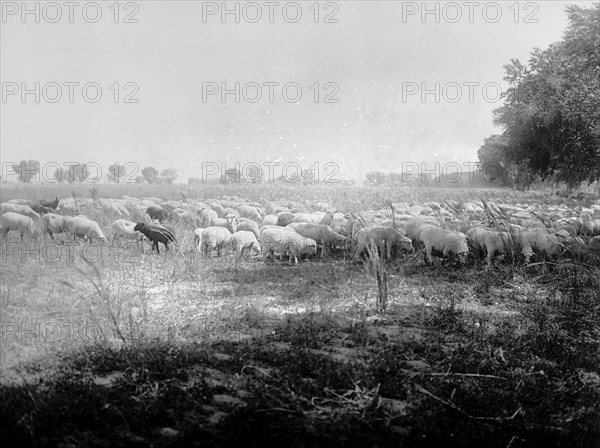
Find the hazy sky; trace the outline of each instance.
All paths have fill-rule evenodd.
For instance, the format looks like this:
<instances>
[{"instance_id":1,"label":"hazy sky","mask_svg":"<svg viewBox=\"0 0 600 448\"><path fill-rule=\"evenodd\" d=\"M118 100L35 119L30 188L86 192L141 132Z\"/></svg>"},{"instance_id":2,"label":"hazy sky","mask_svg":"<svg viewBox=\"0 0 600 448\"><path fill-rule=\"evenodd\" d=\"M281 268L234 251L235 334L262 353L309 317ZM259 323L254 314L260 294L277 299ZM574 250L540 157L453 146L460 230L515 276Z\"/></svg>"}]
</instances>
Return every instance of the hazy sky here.
<instances>
[{"instance_id":1,"label":"hazy sky","mask_svg":"<svg viewBox=\"0 0 600 448\"><path fill-rule=\"evenodd\" d=\"M82 1L71 10L62 1L50 6L39 5L39 24L34 13L23 16L20 2L2 2L0 77L2 84L0 147L2 163L34 158L42 162L96 162L105 168L112 163L135 162L138 166L175 167L182 181L200 174L202 162L233 163L296 162L304 166L333 162L340 165L343 175L361 179L367 171L401 172L402 163L473 162L484 138L500 131L492 126L492 110L498 106L496 86L504 87L502 66L515 57L525 63L533 47L544 48L560 39L567 21L563 2L484 2L426 3L427 9L439 8L438 23L435 14L421 15L423 3L366 1L321 2L316 24L314 2L299 2L300 19L293 24L298 8L288 2L275 2L271 24L268 3L230 2L227 7L240 9L240 24L233 14L221 17L221 2L142 1L111 7L115 2L99 2L101 17L94 23L98 10ZM240 82L240 102L236 104L234 94L202 96L206 88L223 85L232 90ZM35 91L35 82L40 83L38 104L33 93L21 97L23 87ZM95 82L102 94L95 104L96 88L89 84L84 98L81 86ZM255 82L261 87L262 97L253 103L257 93ZM53 104L57 91L56 82L63 95ZM338 23L323 23L328 15ZM432 91L422 99L422 87ZM125 103L127 94L137 103ZM251 24L260 9L262 17ZM328 95L338 103L324 102ZM273 99L267 83L273 83ZM488 83L487 100L482 89ZM441 94L436 100L435 83ZM35 1L26 5L35 11ZM138 23L124 23L127 17ZM211 7L220 9L210 16Z\"/></svg>"}]
</instances>

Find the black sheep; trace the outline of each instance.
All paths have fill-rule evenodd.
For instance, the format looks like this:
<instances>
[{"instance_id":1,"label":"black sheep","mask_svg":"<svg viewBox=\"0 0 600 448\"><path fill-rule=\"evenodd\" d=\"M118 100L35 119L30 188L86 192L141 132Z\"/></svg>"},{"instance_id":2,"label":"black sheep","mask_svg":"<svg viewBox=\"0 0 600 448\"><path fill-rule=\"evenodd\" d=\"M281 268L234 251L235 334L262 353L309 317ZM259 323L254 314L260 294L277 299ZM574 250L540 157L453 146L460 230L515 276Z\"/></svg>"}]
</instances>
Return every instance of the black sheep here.
<instances>
[{"instance_id":1,"label":"black sheep","mask_svg":"<svg viewBox=\"0 0 600 448\"><path fill-rule=\"evenodd\" d=\"M39 202L42 206L47 207L54 210L57 208L60 200L60 197L58 196L53 200L47 200L41 199Z\"/></svg>"},{"instance_id":2,"label":"black sheep","mask_svg":"<svg viewBox=\"0 0 600 448\"><path fill-rule=\"evenodd\" d=\"M160 242L164 244L167 251L168 251L168 243L172 242L177 245L177 242L173 231L165 226L154 224L150 224L139 222L134 226L134 231L138 231L145 235L153 244L152 247L160 254L158 243Z\"/></svg>"},{"instance_id":3,"label":"black sheep","mask_svg":"<svg viewBox=\"0 0 600 448\"><path fill-rule=\"evenodd\" d=\"M293 223L295 218L295 216L291 213L284 213L280 214L276 225L283 227L285 227L289 224Z\"/></svg>"},{"instance_id":4,"label":"black sheep","mask_svg":"<svg viewBox=\"0 0 600 448\"><path fill-rule=\"evenodd\" d=\"M168 215L167 213L162 207L158 206L149 206L146 211L150 217L151 219L155 219L159 221L160 222L162 222L167 219Z\"/></svg>"},{"instance_id":5,"label":"black sheep","mask_svg":"<svg viewBox=\"0 0 600 448\"><path fill-rule=\"evenodd\" d=\"M33 200L29 200L26 205L30 205L28 206L37 213L41 215L48 213L54 213L55 211L53 209L43 205L40 201Z\"/></svg>"}]
</instances>

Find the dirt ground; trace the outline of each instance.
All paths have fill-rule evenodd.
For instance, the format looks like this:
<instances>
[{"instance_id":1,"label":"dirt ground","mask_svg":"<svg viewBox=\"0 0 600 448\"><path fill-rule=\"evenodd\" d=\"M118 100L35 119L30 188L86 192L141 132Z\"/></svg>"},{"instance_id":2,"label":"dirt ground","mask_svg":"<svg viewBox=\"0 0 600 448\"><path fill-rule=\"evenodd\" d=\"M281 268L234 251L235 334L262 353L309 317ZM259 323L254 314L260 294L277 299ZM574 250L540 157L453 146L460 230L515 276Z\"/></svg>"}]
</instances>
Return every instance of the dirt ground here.
<instances>
[{"instance_id":1,"label":"dirt ground","mask_svg":"<svg viewBox=\"0 0 600 448\"><path fill-rule=\"evenodd\" d=\"M297 446L551 446L599 446L599 300L593 277L582 266L543 264L524 268L501 264L486 272L481 262L472 260L468 266L424 266L418 257L409 257L390 267L387 311L376 310L377 282L362 266L341 259L305 260L298 266L254 260L237 260L233 254L209 258L192 251L171 251L167 254L133 253L123 249L105 252L89 265L76 249L72 263L12 254L2 259L2 384L1 437L35 446L257 446L273 440Z\"/></svg>"}]
</instances>

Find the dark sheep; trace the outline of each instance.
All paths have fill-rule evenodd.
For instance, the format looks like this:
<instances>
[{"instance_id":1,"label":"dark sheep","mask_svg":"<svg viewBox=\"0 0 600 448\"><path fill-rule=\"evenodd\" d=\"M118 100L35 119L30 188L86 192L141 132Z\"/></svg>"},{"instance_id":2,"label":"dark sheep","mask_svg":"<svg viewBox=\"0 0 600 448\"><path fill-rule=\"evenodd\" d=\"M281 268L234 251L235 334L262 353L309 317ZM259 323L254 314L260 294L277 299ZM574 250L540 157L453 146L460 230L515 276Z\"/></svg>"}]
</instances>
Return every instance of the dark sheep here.
<instances>
[{"instance_id":1,"label":"dark sheep","mask_svg":"<svg viewBox=\"0 0 600 448\"><path fill-rule=\"evenodd\" d=\"M27 201L27 205L38 214L43 215L49 213L55 213L55 210L42 204L41 201L40 201L31 200Z\"/></svg>"},{"instance_id":2,"label":"dark sheep","mask_svg":"<svg viewBox=\"0 0 600 448\"><path fill-rule=\"evenodd\" d=\"M289 224L293 223L295 218L294 214L288 213L283 213L279 215L278 220L276 225L278 226L285 227Z\"/></svg>"},{"instance_id":3,"label":"dark sheep","mask_svg":"<svg viewBox=\"0 0 600 448\"><path fill-rule=\"evenodd\" d=\"M56 210L60 201L60 197L58 196L53 200L48 200L42 199L38 202L44 207L46 207L51 209Z\"/></svg>"},{"instance_id":4,"label":"dark sheep","mask_svg":"<svg viewBox=\"0 0 600 448\"><path fill-rule=\"evenodd\" d=\"M162 207L156 206L149 206L146 211L150 217L151 219L155 219L159 221L160 222L162 222L167 219L168 215L168 214Z\"/></svg>"},{"instance_id":5,"label":"dark sheep","mask_svg":"<svg viewBox=\"0 0 600 448\"><path fill-rule=\"evenodd\" d=\"M159 241L164 244L167 251L168 251L168 243L172 242L177 245L177 241L173 231L165 226L154 224L149 224L140 222L135 225L133 230L140 232L148 238L152 243L153 251L155 248L157 252L160 253L158 245Z\"/></svg>"}]
</instances>

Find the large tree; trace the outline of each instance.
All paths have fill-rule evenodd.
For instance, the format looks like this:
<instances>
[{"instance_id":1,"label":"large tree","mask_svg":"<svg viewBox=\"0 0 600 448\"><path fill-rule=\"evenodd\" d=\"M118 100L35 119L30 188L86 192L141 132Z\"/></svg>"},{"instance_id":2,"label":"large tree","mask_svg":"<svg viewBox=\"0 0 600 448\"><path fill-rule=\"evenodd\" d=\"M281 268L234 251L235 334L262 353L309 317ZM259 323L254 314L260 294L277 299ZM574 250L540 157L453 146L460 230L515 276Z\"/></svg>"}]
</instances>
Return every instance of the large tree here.
<instances>
[{"instance_id":1,"label":"large tree","mask_svg":"<svg viewBox=\"0 0 600 448\"><path fill-rule=\"evenodd\" d=\"M494 123L504 128L502 136L506 145L501 148L502 155L496 155L530 178L532 174L566 183L571 188L584 181L592 182L600 178L600 3L590 8L567 6L568 25L561 41L552 45L546 50L534 49L527 66L515 59L505 66L505 79L509 84L502 106L494 111Z\"/></svg>"}]
</instances>

